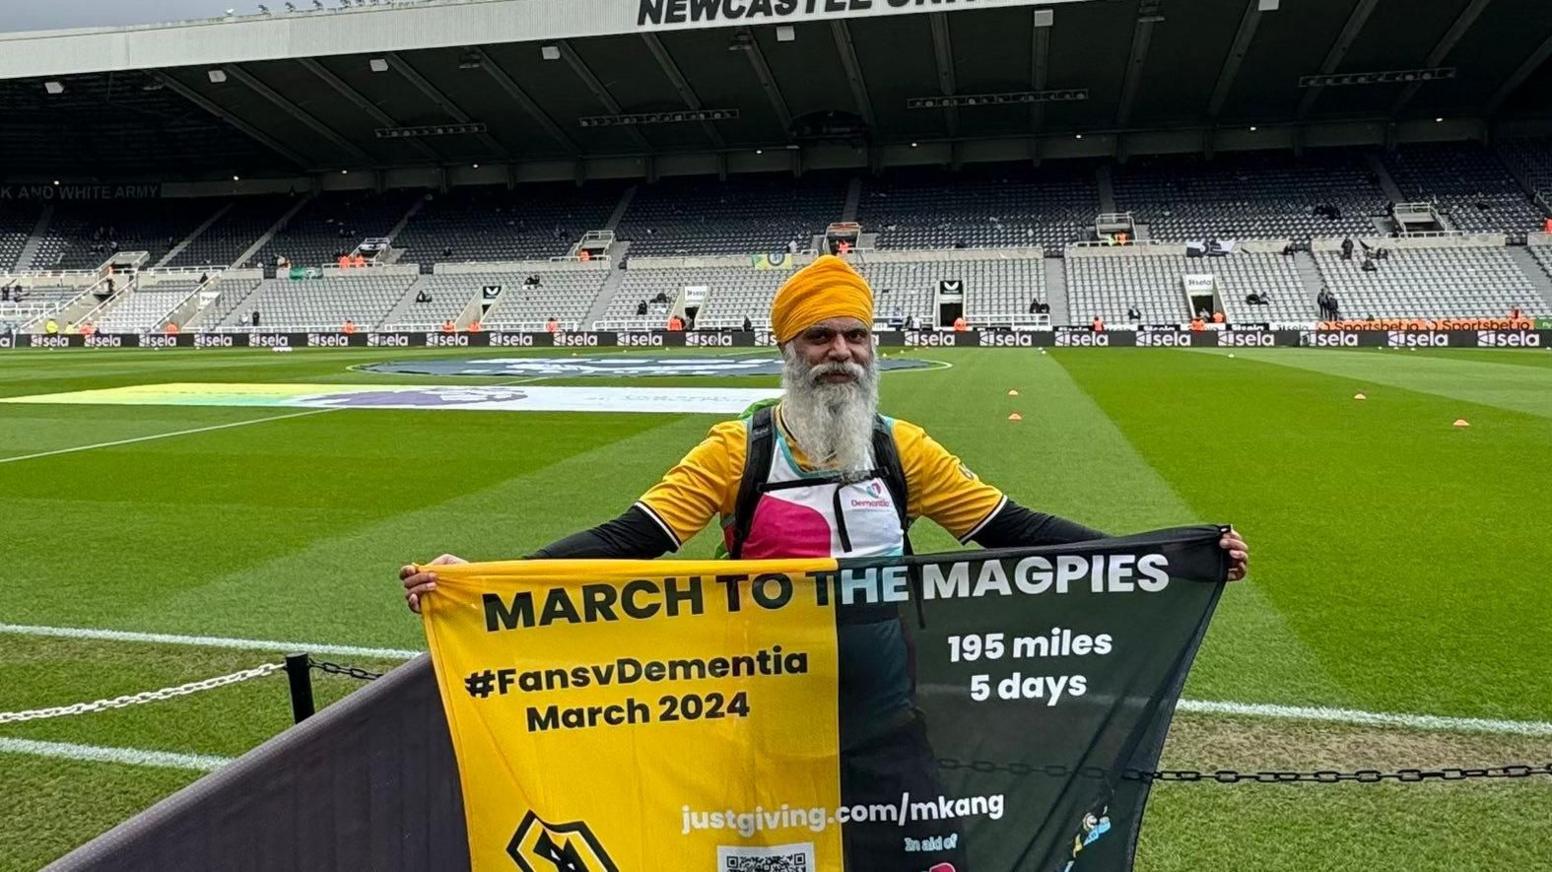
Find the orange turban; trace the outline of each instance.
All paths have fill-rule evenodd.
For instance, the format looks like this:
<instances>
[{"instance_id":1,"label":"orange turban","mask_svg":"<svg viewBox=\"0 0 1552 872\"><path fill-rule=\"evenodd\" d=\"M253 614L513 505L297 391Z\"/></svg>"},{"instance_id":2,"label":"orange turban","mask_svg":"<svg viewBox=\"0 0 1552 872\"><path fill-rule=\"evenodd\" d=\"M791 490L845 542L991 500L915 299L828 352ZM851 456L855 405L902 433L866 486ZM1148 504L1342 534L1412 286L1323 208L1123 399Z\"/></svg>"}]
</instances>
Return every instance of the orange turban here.
<instances>
[{"instance_id":1,"label":"orange turban","mask_svg":"<svg viewBox=\"0 0 1552 872\"><path fill-rule=\"evenodd\" d=\"M791 276L781 285L772 304L771 325L778 344L787 342L818 322L831 318L846 317L855 318L871 328L873 321L873 293L866 280L842 258L825 254Z\"/></svg>"}]
</instances>

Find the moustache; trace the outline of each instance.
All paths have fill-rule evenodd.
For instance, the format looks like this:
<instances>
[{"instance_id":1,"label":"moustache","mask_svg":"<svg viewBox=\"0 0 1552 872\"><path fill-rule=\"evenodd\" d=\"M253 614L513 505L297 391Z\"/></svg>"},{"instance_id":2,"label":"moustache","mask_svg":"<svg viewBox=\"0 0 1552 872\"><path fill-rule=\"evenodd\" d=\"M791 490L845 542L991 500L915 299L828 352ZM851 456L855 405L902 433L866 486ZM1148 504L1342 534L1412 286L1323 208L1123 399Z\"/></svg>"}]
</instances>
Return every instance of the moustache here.
<instances>
[{"instance_id":1,"label":"moustache","mask_svg":"<svg viewBox=\"0 0 1552 872\"><path fill-rule=\"evenodd\" d=\"M808 371L807 379L810 384L818 384L825 376L833 374L847 374L860 382L866 377L866 369L857 363L847 362L829 362L816 365Z\"/></svg>"}]
</instances>

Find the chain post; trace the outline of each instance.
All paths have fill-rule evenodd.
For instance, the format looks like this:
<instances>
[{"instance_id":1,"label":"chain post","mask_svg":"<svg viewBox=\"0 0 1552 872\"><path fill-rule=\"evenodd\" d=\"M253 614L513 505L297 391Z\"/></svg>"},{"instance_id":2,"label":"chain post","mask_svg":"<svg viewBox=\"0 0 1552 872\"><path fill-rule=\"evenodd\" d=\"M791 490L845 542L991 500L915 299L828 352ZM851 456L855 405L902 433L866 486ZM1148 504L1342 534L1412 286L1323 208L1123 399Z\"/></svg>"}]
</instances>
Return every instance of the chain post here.
<instances>
[{"instance_id":1,"label":"chain post","mask_svg":"<svg viewBox=\"0 0 1552 872\"><path fill-rule=\"evenodd\" d=\"M285 669L288 678L294 722L299 723L316 713L310 675L310 657L307 653L288 654L285 659Z\"/></svg>"}]
</instances>

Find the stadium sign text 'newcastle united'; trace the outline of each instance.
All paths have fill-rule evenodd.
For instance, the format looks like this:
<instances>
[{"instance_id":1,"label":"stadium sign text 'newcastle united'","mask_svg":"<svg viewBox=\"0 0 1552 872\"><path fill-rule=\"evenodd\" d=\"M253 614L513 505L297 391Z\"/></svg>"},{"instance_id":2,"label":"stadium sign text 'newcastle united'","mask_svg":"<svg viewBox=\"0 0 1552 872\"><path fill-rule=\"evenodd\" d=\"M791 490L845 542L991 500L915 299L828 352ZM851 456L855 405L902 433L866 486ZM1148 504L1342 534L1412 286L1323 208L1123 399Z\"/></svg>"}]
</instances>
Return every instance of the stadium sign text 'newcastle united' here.
<instances>
[{"instance_id":1,"label":"stadium sign text 'newcastle united'","mask_svg":"<svg viewBox=\"0 0 1552 872\"><path fill-rule=\"evenodd\" d=\"M1030 5L1041 0L638 0L637 28L643 28L731 21L759 22L801 20L819 18L890 14L917 11L945 11L951 7L975 8Z\"/></svg>"}]
</instances>

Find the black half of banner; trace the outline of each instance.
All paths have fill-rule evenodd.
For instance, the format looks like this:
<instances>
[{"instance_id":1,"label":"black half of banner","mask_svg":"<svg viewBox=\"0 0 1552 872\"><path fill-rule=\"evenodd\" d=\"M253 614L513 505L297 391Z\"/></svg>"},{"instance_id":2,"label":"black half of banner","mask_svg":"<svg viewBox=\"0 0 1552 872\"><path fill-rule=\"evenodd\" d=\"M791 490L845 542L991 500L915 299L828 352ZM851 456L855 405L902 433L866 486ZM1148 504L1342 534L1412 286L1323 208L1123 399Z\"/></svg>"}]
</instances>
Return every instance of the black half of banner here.
<instances>
[{"instance_id":1,"label":"black half of banner","mask_svg":"<svg viewBox=\"0 0 1552 872\"><path fill-rule=\"evenodd\" d=\"M1222 527L1196 526L1064 546L884 559L842 560L828 592L835 597L840 653L841 796L850 820L843 826L847 872L977 872L1130 870L1149 785L1126 772L1155 769L1175 705L1226 578L1227 557L1217 544ZM865 602L870 585L898 584L901 564L909 574L907 602Z\"/></svg>"}]
</instances>

